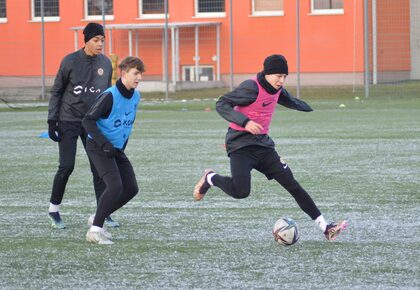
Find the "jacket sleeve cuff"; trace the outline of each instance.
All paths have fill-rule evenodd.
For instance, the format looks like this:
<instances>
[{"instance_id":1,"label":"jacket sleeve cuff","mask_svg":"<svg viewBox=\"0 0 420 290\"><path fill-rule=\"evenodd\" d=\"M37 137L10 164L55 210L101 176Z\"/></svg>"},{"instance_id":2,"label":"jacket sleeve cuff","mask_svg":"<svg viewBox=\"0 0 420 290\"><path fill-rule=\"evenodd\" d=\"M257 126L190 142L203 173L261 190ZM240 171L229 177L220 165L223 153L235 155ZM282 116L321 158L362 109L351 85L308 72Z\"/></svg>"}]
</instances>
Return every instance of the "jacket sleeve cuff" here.
<instances>
[{"instance_id":1,"label":"jacket sleeve cuff","mask_svg":"<svg viewBox=\"0 0 420 290\"><path fill-rule=\"evenodd\" d=\"M245 128L247 124L250 120L251 119L247 118L242 122L242 125L240 125L244 128Z\"/></svg>"}]
</instances>

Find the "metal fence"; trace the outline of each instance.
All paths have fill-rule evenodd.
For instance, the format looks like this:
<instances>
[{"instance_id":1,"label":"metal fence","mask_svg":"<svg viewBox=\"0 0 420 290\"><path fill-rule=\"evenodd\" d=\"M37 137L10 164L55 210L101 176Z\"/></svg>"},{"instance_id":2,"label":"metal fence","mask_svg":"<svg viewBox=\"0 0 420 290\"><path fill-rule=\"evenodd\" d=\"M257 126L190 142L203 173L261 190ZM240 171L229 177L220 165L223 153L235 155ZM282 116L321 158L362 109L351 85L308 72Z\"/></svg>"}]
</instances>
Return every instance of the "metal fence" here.
<instances>
[{"instance_id":1,"label":"metal fence","mask_svg":"<svg viewBox=\"0 0 420 290\"><path fill-rule=\"evenodd\" d=\"M258 17L280 16L294 14L294 20L292 27L281 27L282 18L278 17L278 26L264 27L258 31L268 34L284 34L284 41L292 42L294 49L290 53L288 87L294 87L298 96L305 97L302 88L317 86L327 86L343 88L355 96L366 97L379 95L400 96L405 94L415 95L420 93L420 1L412 0L355 0L351 1L335 0L248 0L251 4L251 11L244 11L242 7L245 1L233 0L214 0L174 1L193 9L196 16L211 17L208 22L201 19L186 21L175 21L179 18L168 5L174 5L173 1L163 0L138 0L138 17L151 21L139 23L134 21L130 24L114 24L114 9L121 9L116 0L79 0L84 2L86 19L102 23L106 29L106 42L104 53L114 59L120 59L129 55L140 56L146 64L146 72L141 90L165 92L166 99L173 92L186 89L217 87L235 88L243 80L255 74L261 67L249 67L243 62L237 61L249 57L249 49L243 49L247 43L252 46L246 34L234 33L239 29L250 29L250 34L256 32L250 27L246 27L237 21L240 15L247 13L258 22ZM342 57L352 60L351 68L347 67L342 71L329 71L315 72L306 66L311 56L305 43L314 36L307 34L307 9L313 14L325 15L332 14L353 14L353 20L343 32L353 34ZM42 98L46 97L53 75L47 73L45 68L52 65L45 53L49 45L61 46L47 38L46 27L48 21L61 14L60 0L31 0L32 19L38 19L42 24L42 68L39 73L42 80ZM74 31L74 38L70 40L76 50L82 46L81 26L68 27ZM268 52L263 49L254 49L251 57L262 61ZM7 15L5 0L0 0L0 20ZM269 37L266 44L259 44L259 47L270 46ZM14 46L12 42L0 46ZM223 26L218 19L224 19ZM319 43L327 47L329 43ZM128 10L134 7L123 7ZM2 72L2 77L8 76ZM322 56L328 60L328 56Z\"/></svg>"},{"instance_id":2,"label":"metal fence","mask_svg":"<svg viewBox=\"0 0 420 290\"><path fill-rule=\"evenodd\" d=\"M369 17L367 27L367 36L366 40L368 49L367 72L368 80L365 87L366 91L365 95L375 95L402 96L407 95L420 96L420 2L415 0L407 1L392 1L370 0L367 6L367 14Z\"/></svg>"}]
</instances>

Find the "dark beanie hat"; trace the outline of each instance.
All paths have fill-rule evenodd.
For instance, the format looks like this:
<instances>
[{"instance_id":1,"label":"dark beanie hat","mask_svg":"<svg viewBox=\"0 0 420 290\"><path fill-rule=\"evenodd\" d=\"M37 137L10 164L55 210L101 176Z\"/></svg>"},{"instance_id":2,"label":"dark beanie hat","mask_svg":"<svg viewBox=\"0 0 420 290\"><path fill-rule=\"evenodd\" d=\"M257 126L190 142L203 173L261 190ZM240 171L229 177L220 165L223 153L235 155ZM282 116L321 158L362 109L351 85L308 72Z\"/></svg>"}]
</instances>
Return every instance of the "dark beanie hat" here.
<instances>
[{"instance_id":1,"label":"dark beanie hat","mask_svg":"<svg viewBox=\"0 0 420 290\"><path fill-rule=\"evenodd\" d=\"M101 24L95 23L91 23L87 24L83 31L84 37L84 41L85 43L89 41L92 38L99 35L105 36L104 32L103 27Z\"/></svg>"},{"instance_id":2,"label":"dark beanie hat","mask_svg":"<svg viewBox=\"0 0 420 290\"><path fill-rule=\"evenodd\" d=\"M284 74L288 75L288 66L287 61L284 56L275 54L274 55L268 56L264 61L264 73L265 75L272 74Z\"/></svg>"}]
</instances>

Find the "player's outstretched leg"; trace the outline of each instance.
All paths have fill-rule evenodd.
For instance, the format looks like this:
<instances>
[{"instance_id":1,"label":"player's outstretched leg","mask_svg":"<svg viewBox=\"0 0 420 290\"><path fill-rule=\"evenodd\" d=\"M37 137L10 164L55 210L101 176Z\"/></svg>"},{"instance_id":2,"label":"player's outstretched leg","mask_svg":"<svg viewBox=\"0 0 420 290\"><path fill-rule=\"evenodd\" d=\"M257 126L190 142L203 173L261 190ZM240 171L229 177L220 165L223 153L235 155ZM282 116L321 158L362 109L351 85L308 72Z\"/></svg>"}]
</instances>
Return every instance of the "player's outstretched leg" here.
<instances>
[{"instance_id":1,"label":"player's outstretched leg","mask_svg":"<svg viewBox=\"0 0 420 290\"><path fill-rule=\"evenodd\" d=\"M327 240L332 241L334 241L341 232L347 228L348 224L349 223L345 220L342 221L338 223L336 223L332 222L328 224L324 233L325 236Z\"/></svg>"},{"instance_id":2,"label":"player's outstretched leg","mask_svg":"<svg viewBox=\"0 0 420 290\"><path fill-rule=\"evenodd\" d=\"M206 169L198 182L195 186L193 194L194 199L197 201L198 201L204 198L204 196L208 190L211 186L207 181L207 175L214 172L212 169Z\"/></svg>"}]
</instances>

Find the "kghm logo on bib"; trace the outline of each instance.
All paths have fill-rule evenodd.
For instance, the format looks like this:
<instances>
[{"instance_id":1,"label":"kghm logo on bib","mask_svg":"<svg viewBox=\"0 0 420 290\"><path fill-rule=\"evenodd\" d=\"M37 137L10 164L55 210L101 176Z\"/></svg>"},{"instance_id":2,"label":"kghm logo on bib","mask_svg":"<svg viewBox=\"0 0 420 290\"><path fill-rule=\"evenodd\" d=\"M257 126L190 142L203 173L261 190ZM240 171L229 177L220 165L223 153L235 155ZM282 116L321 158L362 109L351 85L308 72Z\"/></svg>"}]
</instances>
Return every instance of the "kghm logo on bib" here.
<instances>
[{"instance_id":1,"label":"kghm logo on bib","mask_svg":"<svg viewBox=\"0 0 420 290\"><path fill-rule=\"evenodd\" d=\"M116 128L120 126L121 126L122 123L120 119L118 119L114 121L114 127L116 127Z\"/></svg>"}]
</instances>

